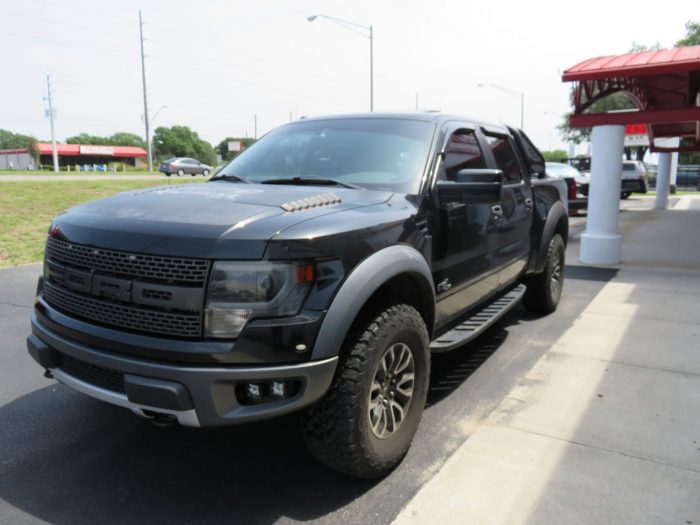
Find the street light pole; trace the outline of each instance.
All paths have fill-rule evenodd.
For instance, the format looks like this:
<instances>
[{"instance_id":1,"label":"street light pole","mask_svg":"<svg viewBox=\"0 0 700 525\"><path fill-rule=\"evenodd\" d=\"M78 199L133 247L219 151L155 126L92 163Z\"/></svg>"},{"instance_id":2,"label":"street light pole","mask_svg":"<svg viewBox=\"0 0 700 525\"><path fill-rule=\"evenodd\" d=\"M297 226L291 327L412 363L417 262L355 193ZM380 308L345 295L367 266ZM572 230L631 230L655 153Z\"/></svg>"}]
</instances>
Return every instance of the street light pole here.
<instances>
[{"instance_id":1,"label":"street light pole","mask_svg":"<svg viewBox=\"0 0 700 525\"><path fill-rule=\"evenodd\" d=\"M318 18L324 18L364 36L369 38L370 48L370 110L372 113L374 109L373 82L373 31L373 26L366 26L349 21L327 15L320 14L307 17L307 22L312 22Z\"/></svg>"},{"instance_id":2,"label":"street light pole","mask_svg":"<svg viewBox=\"0 0 700 525\"><path fill-rule=\"evenodd\" d=\"M519 91L493 84L489 83L480 83L477 87L490 87L504 91L515 95L519 95L521 104L520 119L520 130L524 129L524 92Z\"/></svg>"}]
</instances>

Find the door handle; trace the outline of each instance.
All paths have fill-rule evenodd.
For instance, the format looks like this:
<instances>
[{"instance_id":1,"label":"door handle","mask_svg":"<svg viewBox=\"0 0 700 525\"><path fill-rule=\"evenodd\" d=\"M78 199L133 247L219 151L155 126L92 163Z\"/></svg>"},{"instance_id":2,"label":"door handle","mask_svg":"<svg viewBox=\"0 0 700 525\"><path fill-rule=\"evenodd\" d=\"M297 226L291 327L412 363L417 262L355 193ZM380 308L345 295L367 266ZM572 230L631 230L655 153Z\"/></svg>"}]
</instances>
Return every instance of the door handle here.
<instances>
[{"instance_id":1,"label":"door handle","mask_svg":"<svg viewBox=\"0 0 700 525\"><path fill-rule=\"evenodd\" d=\"M503 210L501 206L499 205L492 205L491 208L492 213L495 220L500 220L503 216Z\"/></svg>"},{"instance_id":2,"label":"door handle","mask_svg":"<svg viewBox=\"0 0 700 525\"><path fill-rule=\"evenodd\" d=\"M525 201L525 205L527 210L532 210L534 204L532 199L530 198L526 198Z\"/></svg>"}]
</instances>

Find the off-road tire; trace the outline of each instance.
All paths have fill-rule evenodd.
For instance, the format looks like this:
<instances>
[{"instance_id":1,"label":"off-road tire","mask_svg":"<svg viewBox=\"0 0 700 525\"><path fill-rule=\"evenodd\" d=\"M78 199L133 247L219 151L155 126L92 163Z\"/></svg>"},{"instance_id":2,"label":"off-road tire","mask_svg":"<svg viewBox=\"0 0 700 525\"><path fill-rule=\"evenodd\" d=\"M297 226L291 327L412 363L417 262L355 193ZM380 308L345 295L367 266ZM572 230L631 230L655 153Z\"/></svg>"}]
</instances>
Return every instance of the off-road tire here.
<instances>
[{"instance_id":1,"label":"off-road tire","mask_svg":"<svg viewBox=\"0 0 700 525\"><path fill-rule=\"evenodd\" d=\"M547 314L553 312L557 307L560 299L564 281L565 255L565 247L564 242L560 234L555 234L551 239L548 246L544 270L539 274L528 277L525 281L527 289L523 299L524 306L529 310L536 313ZM558 287L554 290L553 278L557 277Z\"/></svg>"},{"instance_id":2,"label":"off-road tire","mask_svg":"<svg viewBox=\"0 0 700 525\"><path fill-rule=\"evenodd\" d=\"M422 317L413 307L403 304L399 304L382 309L378 314L369 315L349 334L344 343L333 382L325 397L306 411L303 416L303 435L308 449L315 458L332 469L351 476L369 479L377 478L386 474L400 462L408 450L419 423L425 405L429 381L430 358L428 333ZM409 347L414 361L415 373L412 398L403 421L389 437L380 440L372 430L369 416L370 386L381 360L388 349L398 343L404 343Z\"/></svg>"}]
</instances>

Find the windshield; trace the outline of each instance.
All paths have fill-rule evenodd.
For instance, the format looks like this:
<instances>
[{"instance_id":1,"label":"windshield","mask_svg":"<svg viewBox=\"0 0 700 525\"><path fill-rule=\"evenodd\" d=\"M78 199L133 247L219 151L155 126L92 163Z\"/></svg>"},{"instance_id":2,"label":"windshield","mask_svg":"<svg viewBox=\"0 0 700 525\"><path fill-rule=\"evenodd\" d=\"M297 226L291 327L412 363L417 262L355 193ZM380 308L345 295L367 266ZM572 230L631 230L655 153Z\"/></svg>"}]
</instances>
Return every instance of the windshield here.
<instances>
[{"instance_id":1,"label":"windshield","mask_svg":"<svg viewBox=\"0 0 700 525\"><path fill-rule=\"evenodd\" d=\"M552 176L559 177L576 177L581 174L574 168L568 165L559 163L551 163L547 162L545 169L546 173Z\"/></svg>"},{"instance_id":2,"label":"windshield","mask_svg":"<svg viewBox=\"0 0 700 525\"><path fill-rule=\"evenodd\" d=\"M226 166L218 175L234 175L255 183L278 179L308 178L321 177L370 189L406 193L417 193L427 158L428 149L432 138L433 124L429 122L403 119L355 118L301 121L283 126L272 131Z\"/></svg>"}]
</instances>

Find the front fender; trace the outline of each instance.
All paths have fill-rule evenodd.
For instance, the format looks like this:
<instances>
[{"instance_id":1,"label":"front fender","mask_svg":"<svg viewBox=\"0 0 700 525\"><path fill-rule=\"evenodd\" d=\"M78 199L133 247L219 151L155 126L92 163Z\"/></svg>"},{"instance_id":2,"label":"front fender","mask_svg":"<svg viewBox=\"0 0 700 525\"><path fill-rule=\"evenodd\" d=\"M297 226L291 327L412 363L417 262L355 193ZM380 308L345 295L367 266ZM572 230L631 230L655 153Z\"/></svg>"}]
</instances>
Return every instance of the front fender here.
<instances>
[{"instance_id":1,"label":"front fender","mask_svg":"<svg viewBox=\"0 0 700 525\"><path fill-rule=\"evenodd\" d=\"M431 305L435 305L434 287L430 268L422 254L413 247L405 245L394 245L373 253L354 268L340 288L326 314L312 353L312 359L322 359L337 355L353 322L367 301L381 286L394 277L403 274L410 274L423 281L426 286L422 286L415 293L431 293Z\"/></svg>"}]
</instances>

